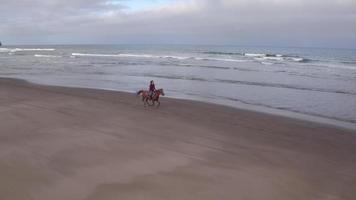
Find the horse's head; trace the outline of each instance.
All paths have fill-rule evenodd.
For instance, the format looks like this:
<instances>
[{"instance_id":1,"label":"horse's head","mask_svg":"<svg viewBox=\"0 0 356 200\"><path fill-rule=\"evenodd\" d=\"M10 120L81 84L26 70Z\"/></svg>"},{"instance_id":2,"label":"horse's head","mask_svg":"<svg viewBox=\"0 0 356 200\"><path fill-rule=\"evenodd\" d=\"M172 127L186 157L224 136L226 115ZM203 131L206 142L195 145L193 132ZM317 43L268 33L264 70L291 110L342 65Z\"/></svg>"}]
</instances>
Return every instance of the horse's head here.
<instances>
[{"instance_id":1,"label":"horse's head","mask_svg":"<svg viewBox=\"0 0 356 200\"><path fill-rule=\"evenodd\" d=\"M162 89L157 90L161 93L159 94L162 94L163 97L165 95L163 89Z\"/></svg>"}]
</instances>

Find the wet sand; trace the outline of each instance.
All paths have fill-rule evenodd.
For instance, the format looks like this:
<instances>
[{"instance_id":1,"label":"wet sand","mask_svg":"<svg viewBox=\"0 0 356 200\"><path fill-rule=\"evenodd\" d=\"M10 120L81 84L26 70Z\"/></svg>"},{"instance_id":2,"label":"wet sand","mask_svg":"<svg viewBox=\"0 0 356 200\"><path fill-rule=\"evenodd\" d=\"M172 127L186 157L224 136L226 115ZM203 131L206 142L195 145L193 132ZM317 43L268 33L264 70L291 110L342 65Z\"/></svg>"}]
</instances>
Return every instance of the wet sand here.
<instances>
[{"instance_id":1,"label":"wet sand","mask_svg":"<svg viewBox=\"0 0 356 200\"><path fill-rule=\"evenodd\" d=\"M162 98L161 108L145 107L135 94L98 90L43 86L12 79L0 79L0 199L9 200L112 200L116 199L189 200L243 199L254 200L317 200L356 199L356 132L326 125L199 102Z\"/></svg>"}]
</instances>

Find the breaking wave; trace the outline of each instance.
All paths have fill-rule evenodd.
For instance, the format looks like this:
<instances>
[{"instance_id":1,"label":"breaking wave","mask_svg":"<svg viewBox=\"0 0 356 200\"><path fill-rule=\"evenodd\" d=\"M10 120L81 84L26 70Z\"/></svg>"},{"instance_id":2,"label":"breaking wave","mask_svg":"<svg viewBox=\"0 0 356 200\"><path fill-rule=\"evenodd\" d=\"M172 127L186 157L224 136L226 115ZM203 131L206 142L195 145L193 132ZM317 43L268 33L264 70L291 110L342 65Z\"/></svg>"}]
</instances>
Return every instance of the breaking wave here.
<instances>
[{"instance_id":1,"label":"breaking wave","mask_svg":"<svg viewBox=\"0 0 356 200\"><path fill-rule=\"evenodd\" d=\"M247 57L251 57L256 60L263 61L284 61L301 62L305 62L309 60L307 59L295 56L291 56L278 54L267 54L249 53L242 54Z\"/></svg>"},{"instance_id":2,"label":"breaking wave","mask_svg":"<svg viewBox=\"0 0 356 200\"><path fill-rule=\"evenodd\" d=\"M189 57L171 56L161 56L157 55L143 54L95 54L77 53L72 53L72 56L85 57L128 57L145 58L160 58L183 59L189 59Z\"/></svg>"},{"instance_id":3,"label":"breaking wave","mask_svg":"<svg viewBox=\"0 0 356 200\"><path fill-rule=\"evenodd\" d=\"M171 55L160 55L140 54L95 54L77 53L72 53L71 55L75 57L126 57L145 58L163 59L167 59L186 60L199 60L214 61L233 62L245 62L245 60L234 59L224 58L214 58L194 57L175 56Z\"/></svg>"},{"instance_id":4,"label":"breaking wave","mask_svg":"<svg viewBox=\"0 0 356 200\"><path fill-rule=\"evenodd\" d=\"M37 57L50 58L59 58L63 56L53 55L46 55L36 54L33 56Z\"/></svg>"},{"instance_id":5,"label":"breaking wave","mask_svg":"<svg viewBox=\"0 0 356 200\"><path fill-rule=\"evenodd\" d=\"M0 52L9 53L19 52L28 51L55 51L55 49L51 48L0 48Z\"/></svg>"},{"instance_id":6,"label":"breaking wave","mask_svg":"<svg viewBox=\"0 0 356 200\"><path fill-rule=\"evenodd\" d=\"M304 62L308 61L308 59L299 57L297 56L291 56L279 54L259 53L249 53L229 52L223 52L210 51L206 52L203 52L203 54L216 55L236 56L240 56L243 58L247 59L251 59L263 62L264 61L275 61L280 62L284 61L299 62ZM272 63L266 63L269 64L274 64Z\"/></svg>"},{"instance_id":7,"label":"breaking wave","mask_svg":"<svg viewBox=\"0 0 356 200\"><path fill-rule=\"evenodd\" d=\"M209 51L207 52L203 52L203 54L218 55L244 55L242 53L228 52L221 52L213 51Z\"/></svg>"}]
</instances>

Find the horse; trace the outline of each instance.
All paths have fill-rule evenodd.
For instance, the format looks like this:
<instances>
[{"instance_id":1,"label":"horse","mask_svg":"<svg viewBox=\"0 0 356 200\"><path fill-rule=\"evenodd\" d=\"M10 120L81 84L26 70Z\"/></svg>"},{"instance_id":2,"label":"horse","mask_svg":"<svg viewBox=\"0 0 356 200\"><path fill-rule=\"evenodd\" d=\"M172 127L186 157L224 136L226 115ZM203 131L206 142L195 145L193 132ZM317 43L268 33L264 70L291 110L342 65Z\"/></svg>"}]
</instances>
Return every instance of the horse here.
<instances>
[{"instance_id":1,"label":"horse","mask_svg":"<svg viewBox=\"0 0 356 200\"><path fill-rule=\"evenodd\" d=\"M152 97L149 95L149 91L145 90L141 90L137 92L137 95L141 95L142 97L142 101L144 102L144 106L148 105L151 106L155 105L155 102L159 103L157 105L158 108L160 106L160 102L159 99L160 95L164 96L165 95L163 89L159 89L155 91ZM149 103L150 100L152 104Z\"/></svg>"}]
</instances>

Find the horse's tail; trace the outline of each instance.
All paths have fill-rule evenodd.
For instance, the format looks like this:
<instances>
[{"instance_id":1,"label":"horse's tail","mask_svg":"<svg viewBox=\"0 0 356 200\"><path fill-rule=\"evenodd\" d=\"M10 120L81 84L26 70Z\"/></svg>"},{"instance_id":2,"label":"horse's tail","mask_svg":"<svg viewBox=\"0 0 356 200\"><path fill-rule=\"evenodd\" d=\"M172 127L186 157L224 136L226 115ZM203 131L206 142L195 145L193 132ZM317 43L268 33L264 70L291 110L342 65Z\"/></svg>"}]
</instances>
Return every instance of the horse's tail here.
<instances>
[{"instance_id":1,"label":"horse's tail","mask_svg":"<svg viewBox=\"0 0 356 200\"><path fill-rule=\"evenodd\" d=\"M143 93L143 90L141 90L137 92L137 95L141 95L139 94Z\"/></svg>"}]
</instances>

